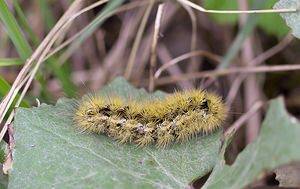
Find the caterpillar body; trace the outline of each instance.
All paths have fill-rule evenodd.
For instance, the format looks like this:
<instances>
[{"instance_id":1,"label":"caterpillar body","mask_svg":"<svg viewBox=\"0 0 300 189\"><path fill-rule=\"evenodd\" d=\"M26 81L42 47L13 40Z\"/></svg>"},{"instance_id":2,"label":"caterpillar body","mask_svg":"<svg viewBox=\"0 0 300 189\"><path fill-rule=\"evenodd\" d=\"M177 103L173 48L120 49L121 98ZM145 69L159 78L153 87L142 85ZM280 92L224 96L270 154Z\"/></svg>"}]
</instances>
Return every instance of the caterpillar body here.
<instances>
[{"instance_id":1,"label":"caterpillar body","mask_svg":"<svg viewBox=\"0 0 300 189\"><path fill-rule=\"evenodd\" d=\"M169 144L174 142L185 141L199 134L204 133L204 134L212 132L220 127L226 116L226 108L220 97L205 91L191 90L183 92L177 92L162 99L148 100L142 102L138 102L133 100L126 100L122 98L114 96L110 97L97 96L81 101L76 108L74 119L77 124L82 130L106 135L115 139L123 143L128 142L135 143L140 146L156 143L157 146L164 147Z\"/></svg>"}]
</instances>

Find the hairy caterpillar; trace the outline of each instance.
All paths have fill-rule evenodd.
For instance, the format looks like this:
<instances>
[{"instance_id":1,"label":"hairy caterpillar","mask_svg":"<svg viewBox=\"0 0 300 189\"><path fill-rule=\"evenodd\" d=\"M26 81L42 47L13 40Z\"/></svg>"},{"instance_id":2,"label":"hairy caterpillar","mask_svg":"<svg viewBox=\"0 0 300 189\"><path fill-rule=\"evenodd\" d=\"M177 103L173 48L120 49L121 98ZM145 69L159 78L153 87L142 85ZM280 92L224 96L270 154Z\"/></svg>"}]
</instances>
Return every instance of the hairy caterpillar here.
<instances>
[{"instance_id":1,"label":"hairy caterpillar","mask_svg":"<svg viewBox=\"0 0 300 189\"><path fill-rule=\"evenodd\" d=\"M206 91L191 90L183 92L177 92L162 99L149 100L141 102L132 100L126 101L119 97L103 97L101 96L93 97L81 101L75 111L74 119L81 129L85 131L95 132L101 134L105 134L123 143L128 142L132 142L142 146L154 143L158 146L163 147L173 142L184 141L201 133L210 133L220 127L226 116L226 109L224 104L219 97Z\"/></svg>"}]
</instances>

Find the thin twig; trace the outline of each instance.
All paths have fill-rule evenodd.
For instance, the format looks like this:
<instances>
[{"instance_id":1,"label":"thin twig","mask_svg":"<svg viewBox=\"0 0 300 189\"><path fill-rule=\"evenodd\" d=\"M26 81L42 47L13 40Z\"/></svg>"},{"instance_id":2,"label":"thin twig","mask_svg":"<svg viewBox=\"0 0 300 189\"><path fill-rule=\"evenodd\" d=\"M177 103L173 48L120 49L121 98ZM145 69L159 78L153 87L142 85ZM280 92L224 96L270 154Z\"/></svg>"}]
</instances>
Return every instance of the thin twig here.
<instances>
[{"instance_id":1,"label":"thin twig","mask_svg":"<svg viewBox=\"0 0 300 189\"><path fill-rule=\"evenodd\" d=\"M25 64L23 68L20 72L16 80L12 86L10 90L6 96L3 99L0 105L0 122L1 124L3 120L6 114L6 113L9 109L9 108L13 102L19 91L21 87L19 86L24 84L26 80L26 78L23 78L23 73L25 76L25 72L29 69L31 65L29 64ZM19 83L20 81L21 83L21 84ZM0 139L2 139L1 137Z\"/></svg>"},{"instance_id":2,"label":"thin twig","mask_svg":"<svg viewBox=\"0 0 300 189\"><path fill-rule=\"evenodd\" d=\"M138 63L134 72L133 77L134 75L134 80L131 81L133 81L135 85L140 85L140 84L143 79L141 78L145 75L146 67L148 64L151 50L151 42L153 34L153 29L152 25L154 25L154 22L149 28L146 33L141 43L141 46L139 50L139 55L136 60ZM177 12L179 8L179 7L175 5L172 1L167 1L166 4L165 8L166 10L164 14L164 24L161 26L160 30L161 34L163 32L168 28L169 24L173 23L174 16ZM148 86L148 82L146 86Z\"/></svg>"},{"instance_id":3,"label":"thin twig","mask_svg":"<svg viewBox=\"0 0 300 189\"><path fill-rule=\"evenodd\" d=\"M159 37L159 33L162 17L163 12L165 4L161 4L158 6L158 10L157 13L154 27L154 31L152 43L151 50L150 66L150 70L149 77L150 75L149 82L149 92L153 92L153 91L155 87L154 75L154 71L156 67L157 61L157 56L156 52L158 39Z\"/></svg>"},{"instance_id":4,"label":"thin twig","mask_svg":"<svg viewBox=\"0 0 300 189\"><path fill-rule=\"evenodd\" d=\"M11 124L12 121L14 117L15 111L12 111L5 123L0 133L0 140L1 142L8 128L8 125ZM17 97L18 92L27 81L29 77L29 75L27 75L21 83L17 86L13 92L12 96L13 97L9 99L12 101L13 101L15 97L16 95ZM6 108L5 111L6 112L7 112L10 106L6 105L8 106L2 106ZM21 98L20 96L19 99Z\"/></svg>"},{"instance_id":5,"label":"thin twig","mask_svg":"<svg viewBox=\"0 0 300 189\"><path fill-rule=\"evenodd\" d=\"M166 70L167 68L180 62L191 57L198 56L204 56L213 60L219 63L223 60L222 59L221 56L219 56L210 52L201 50L197 50L199 51L195 51L184 54L177 57L166 63L157 70L154 76L156 80L159 76L160 76L162 72Z\"/></svg>"},{"instance_id":6,"label":"thin twig","mask_svg":"<svg viewBox=\"0 0 300 189\"><path fill-rule=\"evenodd\" d=\"M276 72L291 71L300 70L300 65L288 64L290 65L284 65L268 66L250 67L244 68L246 67L234 67L221 70L207 71L200 72L194 73L184 74L176 76L169 76L163 77L157 80L156 81L156 85L158 86L186 80L192 79L196 79L210 77L214 77L223 76L231 74L244 73L257 73L272 72Z\"/></svg>"},{"instance_id":7,"label":"thin twig","mask_svg":"<svg viewBox=\"0 0 300 189\"><path fill-rule=\"evenodd\" d=\"M161 63L164 64L172 60L171 54L170 53L165 44L162 43L158 45L158 56L159 58ZM169 75L178 75L183 73L183 71L178 65L174 65L176 66L169 67L165 70L167 71ZM182 82L178 82L178 86L182 89L190 89L194 88L192 82L190 81L186 81Z\"/></svg>"},{"instance_id":8,"label":"thin twig","mask_svg":"<svg viewBox=\"0 0 300 189\"><path fill-rule=\"evenodd\" d=\"M266 60L270 58L281 51L289 45L295 38L290 32L287 36L282 39L279 43L262 53L258 56L252 60L251 59L251 64L256 65L260 64Z\"/></svg>"},{"instance_id":9,"label":"thin twig","mask_svg":"<svg viewBox=\"0 0 300 189\"><path fill-rule=\"evenodd\" d=\"M202 7L190 1L186 0L176 0L187 5L201 12L210 13L227 14L244 14L267 13L291 13L299 11L300 5L296 8L282 9L275 9L257 10L209 10L205 9Z\"/></svg>"}]
</instances>

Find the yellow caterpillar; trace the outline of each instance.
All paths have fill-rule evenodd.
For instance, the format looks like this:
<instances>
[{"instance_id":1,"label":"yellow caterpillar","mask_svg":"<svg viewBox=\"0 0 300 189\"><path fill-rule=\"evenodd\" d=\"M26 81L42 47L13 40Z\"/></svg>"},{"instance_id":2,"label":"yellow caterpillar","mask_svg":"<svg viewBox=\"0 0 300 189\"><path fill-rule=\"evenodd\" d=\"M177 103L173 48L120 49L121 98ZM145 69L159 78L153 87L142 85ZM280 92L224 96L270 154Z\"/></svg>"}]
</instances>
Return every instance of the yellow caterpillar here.
<instances>
[{"instance_id":1,"label":"yellow caterpillar","mask_svg":"<svg viewBox=\"0 0 300 189\"><path fill-rule=\"evenodd\" d=\"M75 111L74 119L82 130L104 134L121 142L121 143L130 142L136 143L137 145L142 146L155 143L157 146L164 147L171 143L179 141L185 141L199 134L204 133L204 134L212 132L220 127L226 116L226 109L224 104L219 97L211 93L205 91L191 90L192 91L178 92L167 96L163 99L150 100L139 102L132 100L127 101L122 98L114 96L112 97L105 97L99 96L81 101Z\"/></svg>"}]
</instances>

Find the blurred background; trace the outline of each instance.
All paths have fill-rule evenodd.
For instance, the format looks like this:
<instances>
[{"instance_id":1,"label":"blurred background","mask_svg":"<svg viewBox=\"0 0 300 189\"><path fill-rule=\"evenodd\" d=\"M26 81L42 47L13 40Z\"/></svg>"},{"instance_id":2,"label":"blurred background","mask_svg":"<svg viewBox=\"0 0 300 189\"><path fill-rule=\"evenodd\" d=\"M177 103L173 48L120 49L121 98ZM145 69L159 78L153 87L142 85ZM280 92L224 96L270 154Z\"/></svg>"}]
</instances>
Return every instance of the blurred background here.
<instances>
[{"instance_id":1,"label":"blurred background","mask_svg":"<svg viewBox=\"0 0 300 189\"><path fill-rule=\"evenodd\" d=\"M80 45L69 47L52 56L41 66L39 80L34 82L27 94L27 98L30 102L37 97L43 102L52 103L62 96L77 97L88 91L97 91L114 77L125 74L127 79L137 87L148 87L150 51L158 3L164 1L133 1L120 2L119 11L98 25L94 32L81 41ZM179 75L185 73L194 73L206 70L212 70L219 67L243 66L269 49L281 42L289 34L289 29L278 14L265 14L255 15L251 22L247 21L248 15L207 14L194 10L175 1L166 1L161 23L157 49L157 64L156 69L178 56L192 52L197 52L174 66L170 66L161 76ZM1 79L9 84L13 83L24 62L38 46L71 4L71 1L42 0L30 1L16 1L8 0L7 5L16 23L11 22L11 28L6 27L2 21L0 29L0 71ZM256 78L258 89L263 98L271 98L282 94L286 96L289 106L293 107L299 104L297 99L299 82L296 72L284 72L280 73L259 74ZM257 1L233 0L220 1L216 0L193 1L208 9L226 10L251 9L271 9L276 0ZM286 40L288 44L278 53L260 63L269 65L290 64L296 64L300 61L297 51L299 40ZM80 15L65 31L60 40L64 40L70 38L93 21L97 15L103 13L104 5ZM212 82L204 84L207 79L202 78L176 82L158 84L157 89L165 90L171 92L175 89L183 89L199 87L210 87ZM243 42L236 50L240 51L226 65L220 66L228 55L235 40L240 34L250 38L250 42ZM223 84L217 88L225 97L232 83L235 78L236 74L214 79L214 85ZM97 1L86 1L80 6L85 7ZM8 33L19 27L21 33ZM1 82L1 96L5 95L3 88L3 82ZM242 29L246 27L250 28L246 32ZM128 70L128 64L131 64L131 70ZM18 44L23 50L17 49ZM240 106L242 104L235 101Z\"/></svg>"},{"instance_id":2,"label":"blurred background","mask_svg":"<svg viewBox=\"0 0 300 189\"><path fill-rule=\"evenodd\" d=\"M134 86L148 89L151 68L153 74L163 66L168 65L154 81L154 89L169 92L194 88L206 89L214 91L222 96L228 105L229 113L227 127L250 108L257 101L267 102L268 99L283 95L290 112L299 115L300 95L300 79L298 71L249 74L241 72L218 74L223 70L231 70L231 68L240 68L246 69L265 65L268 71L268 66L283 65L299 65L300 55L297 51L300 47L299 40L290 35L290 31L279 14L208 14L193 9L180 1L170 0L161 1L157 0L112 0L107 4L103 4L79 15L72 23L66 26L54 45L54 49L70 39L72 43L49 56L39 69L21 105L28 106L36 105L36 97L41 102L54 104L56 100L62 97L78 98L88 92L97 91L114 78L118 76L123 76ZM54 26L71 5L72 1L44 0L8 0L1 1L0 12L1 21L0 26L0 99L5 96L16 78L25 62L41 43ZM277 0L228 0L224 1L214 0L197 0L192 1L208 9L229 10L271 9ZM240 141L231 149L237 153L242 149L244 145L256 137L265 111L263 109L251 118L246 129L242 129L235 139ZM159 3L165 3L160 22L155 55L156 64L151 67L151 47L153 43L154 26ZM101 1L86 0L79 3L74 7L75 12Z\"/></svg>"}]
</instances>

